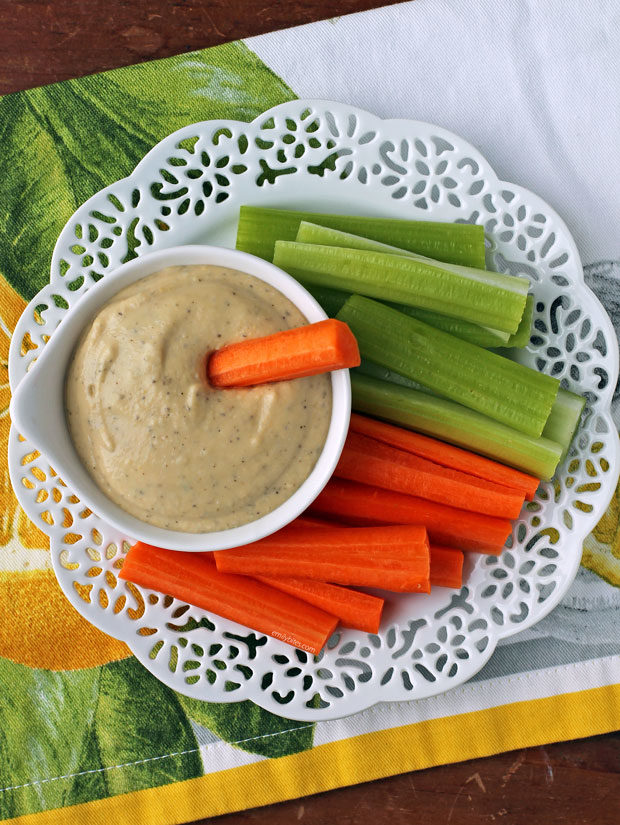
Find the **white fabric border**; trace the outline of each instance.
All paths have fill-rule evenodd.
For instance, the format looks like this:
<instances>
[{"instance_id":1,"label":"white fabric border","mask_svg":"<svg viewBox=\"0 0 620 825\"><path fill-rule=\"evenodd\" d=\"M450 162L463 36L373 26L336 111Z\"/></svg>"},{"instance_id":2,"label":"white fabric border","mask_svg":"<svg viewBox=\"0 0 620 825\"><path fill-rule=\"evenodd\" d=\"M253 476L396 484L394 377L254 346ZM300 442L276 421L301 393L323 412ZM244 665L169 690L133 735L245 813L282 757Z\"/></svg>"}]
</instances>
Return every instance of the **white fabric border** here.
<instances>
[{"instance_id":1,"label":"white fabric border","mask_svg":"<svg viewBox=\"0 0 620 825\"><path fill-rule=\"evenodd\" d=\"M620 656L611 656L595 660L581 662L493 679L469 683L443 694L425 699L406 702L381 703L352 716L315 724L314 746L350 739L357 736L440 718L454 717L454 724L458 726L458 715L528 701L612 685L620 683ZM200 747L205 774L218 773L228 769L263 761L266 757L245 752L233 744L215 740ZM620 704L616 713L620 721ZM249 740L238 745L250 745ZM283 734L275 733L268 736L278 736Z\"/></svg>"},{"instance_id":2,"label":"white fabric border","mask_svg":"<svg viewBox=\"0 0 620 825\"><path fill-rule=\"evenodd\" d=\"M315 746L366 733L511 704L620 683L620 656L611 656L595 660L581 662L488 680L467 683L446 693L420 700L380 704L353 716L317 724L314 739ZM620 723L620 706L617 717Z\"/></svg>"}]
</instances>

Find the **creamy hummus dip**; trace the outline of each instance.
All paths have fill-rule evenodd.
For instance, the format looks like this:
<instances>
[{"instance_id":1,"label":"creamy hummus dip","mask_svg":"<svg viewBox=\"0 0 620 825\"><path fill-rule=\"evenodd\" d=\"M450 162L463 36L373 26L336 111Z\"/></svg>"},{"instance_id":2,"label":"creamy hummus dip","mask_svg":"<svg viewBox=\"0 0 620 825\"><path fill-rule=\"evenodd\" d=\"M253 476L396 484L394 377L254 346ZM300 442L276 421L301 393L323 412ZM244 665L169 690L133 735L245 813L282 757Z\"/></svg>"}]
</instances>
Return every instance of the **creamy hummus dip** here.
<instances>
[{"instance_id":1,"label":"creamy hummus dip","mask_svg":"<svg viewBox=\"0 0 620 825\"><path fill-rule=\"evenodd\" d=\"M251 275L226 268L204 265L171 267L147 277L119 292L96 316L83 335L72 358L66 381L66 409L70 433L80 458L102 491L128 513L154 526L193 533L233 528L265 515L285 501L310 474L324 445L331 414L331 384L328 374L242 389L214 389L206 383L206 354L232 341L261 336L307 323L297 308L278 290Z\"/></svg>"}]
</instances>

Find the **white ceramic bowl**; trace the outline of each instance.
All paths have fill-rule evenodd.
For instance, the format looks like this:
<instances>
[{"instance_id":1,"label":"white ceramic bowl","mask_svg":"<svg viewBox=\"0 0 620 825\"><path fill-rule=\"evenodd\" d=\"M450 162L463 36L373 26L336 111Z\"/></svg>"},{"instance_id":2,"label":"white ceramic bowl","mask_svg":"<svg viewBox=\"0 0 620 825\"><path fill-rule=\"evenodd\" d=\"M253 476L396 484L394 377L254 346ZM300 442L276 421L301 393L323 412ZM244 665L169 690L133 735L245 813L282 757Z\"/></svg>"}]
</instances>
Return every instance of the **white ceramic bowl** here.
<instances>
[{"instance_id":1,"label":"white ceramic bowl","mask_svg":"<svg viewBox=\"0 0 620 825\"><path fill-rule=\"evenodd\" d=\"M158 546L185 551L214 551L253 542L280 529L306 509L330 478L340 455L348 428L351 406L351 392L348 369L331 373L333 401L330 425L322 452L313 470L297 491L272 512L254 521L232 529L196 534L169 530L149 525L124 511L101 491L80 460L71 440L65 415L64 394L65 377L73 351L84 328L102 306L121 289L168 266L208 264L235 269L251 274L276 288L294 303L309 322L317 322L327 317L317 302L296 280L270 263L242 251L210 246L193 245L174 247L149 254L122 265L89 289L68 313L55 332L31 370L20 383L11 400L11 416L20 432L39 449L63 480L87 506L105 520L133 538Z\"/></svg>"}]
</instances>

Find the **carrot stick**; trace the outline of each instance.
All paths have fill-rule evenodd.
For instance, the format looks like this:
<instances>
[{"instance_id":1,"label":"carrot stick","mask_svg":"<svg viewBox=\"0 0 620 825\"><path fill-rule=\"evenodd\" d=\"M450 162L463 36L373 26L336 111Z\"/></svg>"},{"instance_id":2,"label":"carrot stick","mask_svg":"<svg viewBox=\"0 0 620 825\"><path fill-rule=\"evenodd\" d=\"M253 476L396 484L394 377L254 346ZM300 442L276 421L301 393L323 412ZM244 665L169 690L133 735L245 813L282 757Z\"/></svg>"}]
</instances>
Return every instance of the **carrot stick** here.
<instances>
[{"instance_id":1,"label":"carrot stick","mask_svg":"<svg viewBox=\"0 0 620 825\"><path fill-rule=\"evenodd\" d=\"M279 584L283 590L306 600L337 615L346 626L377 633L377 630L368 630L372 623L354 623L359 617L365 616L364 603L355 603L349 618L341 611L339 597L343 590L346 597L352 593L354 598L360 596L378 601L376 597L345 588L304 579L273 579L259 576L258 579L278 588ZM437 544L430 544L430 585L457 588L462 587L462 573L464 558L463 552L452 547L444 547ZM330 526L329 522L304 516L297 519L294 523L320 526ZM381 607L375 607L377 627L380 620ZM331 588L317 591L313 588ZM349 602L345 600L346 610L349 606ZM313 600L315 591L318 596Z\"/></svg>"},{"instance_id":2,"label":"carrot stick","mask_svg":"<svg viewBox=\"0 0 620 825\"><path fill-rule=\"evenodd\" d=\"M374 438L353 432L349 432L347 439L352 449L357 451L366 450L369 454L397 462L398 464L438 476L438 477L457 481L475 488L495 492L503 496L510 496L514 499L523 500L523 495L518 495L511 489L493 482L442 465L399 448L389 445Z\"/></svg>"},{"instance_id":3,"label":"carrot stick","mask_svg":"<svg viewBox=\"0 0 620 825\"><path fill-rule=\"evenodd\" d=\"M290 578L276 578L261 576L257 576L258 580L310 603L337 616L345 626L376 634L379 629L384 600L379 597L337 585L312 579Z\"/></svg>"},{"instance_id":4,"label":"carrot stick","mask_svg":"<svg viewBox=\"0 0 620 825\"><path fill-rule=\"evenodd\" d=\"M502 518L516 518L520 513L523 503L523 495L510 489L442 466L355 432L350 432L334 474L335 476L427 499L459 508Z\"/></svg>"},{"instance_id":5,"label":"carrot stick","mask_svg":"<svg viewBox=\"0 0 620 825\"><path fill-rule=\"evenodd\" d=\"M181 553L139 543L130 548L119 576L138 585L167 594L281 640L317 655L336 628L337 618L324 610L251 578L218 572L211 553Z\"/></svg>"},{"instance_id":6,"label":"carrot stick","mask_svg":"<svg viewBox=\"0 0 620 825\"><path fill-rule=\"evenodd\" d=\"M302 515L297 517L289 526L295 525L299 527L332 527L336 525L326 519L325 519L310 515L307 513L303 513Z\"/></svg>"},{"instance_id":7,"label":"carrot stick","mask_svg":"<svg viewBox=\"0 0 620 825\"><path fill-rule=\"evenodd\" d=\"M499 555L512 529L510 521L467 511L416 497L337 478L332 478L310 507L310 512L324 517L337 518L346 523L362 525L399 524L420 524L426 527L430 541L467 550Z\"/></svg>"},{"instance_id":8,"label":"carrot stick","mask_svg":"<svg viewBox=\"0 0 620 825\"><path fill-rule=\"evenodd\" d=\"M353 528L331 527L298 527L290 525L260 541L240 547L219 551L214 554L218 571L281 578L307 578L339 584L378 587L399 592L429 592L430 563L426 528L414 525Z\"/></svg>"},{"instance_id":9,"label":"carrot stick","mask_svg":"<svg viewBox=\"0 0 620 825\"><path fill-rule=\"evenodd\" d=\"M535 477L469 451L407 429L352 412L350 426L351 431L368 436L385 443L447 467L518 490L529 500L533 499L540 481Z\"/></svg>"},{"instance_id":10,"label":"carrot stick","mask_svg":"<svg viewBox=\"0 0 620 825\"><path fill-rule=\"evenodd\" d=\"M453 548L432 544L430 548L430 570L431 586L440 586L460 589L462 585L462 574L464 558L464 554L460 551Z\"/></svg>"},{"instance_id":11,"label":"carrot stick","mask_svg":"<svg viewBox=\"0 0 620 825\"><path fill-rule=\"evenodd\" d=\"M360 362L360 356L356 340L346 323L332 318L263 337L230 344L214 352L208 360L207 371L210 383L217 387L242 387L309 376L333 370L358 366Z\"/></svg>"}]
</instances>

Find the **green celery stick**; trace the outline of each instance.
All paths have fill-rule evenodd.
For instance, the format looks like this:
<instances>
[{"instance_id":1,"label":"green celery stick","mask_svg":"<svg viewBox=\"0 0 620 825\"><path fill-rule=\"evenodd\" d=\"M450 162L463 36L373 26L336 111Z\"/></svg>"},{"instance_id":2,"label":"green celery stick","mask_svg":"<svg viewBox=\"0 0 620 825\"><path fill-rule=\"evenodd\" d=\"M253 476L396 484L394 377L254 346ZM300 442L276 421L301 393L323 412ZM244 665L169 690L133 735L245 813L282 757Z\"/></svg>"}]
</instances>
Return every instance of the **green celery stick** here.
<instances>
[{"instance_id":1,"label":"green celery stick","mask_svg":"<svg viewBox=\"0 0 620 825\"><path fill-rule=\"evenodd\" d=\"M339 215L246 206L241 206L236 243L237 248L271 261L276 240L294 240L302 220L351 232L446 262L481 268L485 267L485 254L484 231L482 226L460 223L429 222L365 216Z\"/></svg>"},{"instance_id":2,"label":"green celery stick","mask_svg":"<svg viewBox=\"0 0 620 825\"><path fill-rule=\"evenodd\" d=\"M510 336L506 343L501 345L493 345L495 348L505 350L503 349L523 348L527 346L530 340L532 325L534 305L534 295L528 295L523 315L516 333Z\"/></svg>"},{"instance_id":3,"label":"green celery stick","mask_svg":"<svg viewBox=\"0 0 620 825\"><path fill-rule=\"evenodd\" d=\"M322 246L332 246L342 248L381 252L388 254L394 254L416 259L455 272L466 273L472 270L478 275L481 271L486 272L485 267L473 267L447 262L443 262L415 252L359 235L312 223L308 221L301 221L295 238L296 242L312 244Z\"/></svg>"},{"instance_id":4,"label":"green celery stick","mask_svg":"<svg viewBox=\"0 0 620 825\"><path fill-rule=\"evenodd\" d=\"M335 317L351 294L328 287L321 286L310 283L301 282L305 288L315 299L318 302L329 317Z\"/></svg>"},{"instance_id":5,"label":"green celery stick","mask_svg":"<svg viewBox=\"0 0 620 825\"><path fill-rule=\"evenodd\" d=\"M400 304L388 304L391 306L422 321L472 343L485 348L496 348L500 346L508 346L508 341L512 338L509 334L491 330L462 320L450 318L427 310L422 310ZM330 317L335 317L351 294L343 291L316 285L306 282L302 284L313 296Z\"/></svg>"},{"instance_id":6,"label":"green celery stick","mask_svg":"<svg viewBox=\"0 0 620 825\"><path fill-rule=\"evenodd\" d=\"M399 304L389 303L388 305L400 311L429 325L446 332L472 344L485 348L507 347L512 337L509 333L478 325L462 319L452 318L433 311Z\"/></svg>"},{"instance_id":7,"label":"green celery stick","mask_svg":"<svg viewBox=\"0 0 620 825\"><path fill-rule=\"evenodd\" d=\"M359 367L353 369L351 374L355 373L378 380L392 383L434 396L440 397L430 389L381 365L362 357L361 362Z\"/></svg>"},{"instance_id":8,"label":"green celery stick","mask_svg":"<svg viewBox=\"0 0 620 825\"><path fill-rule=\"evenodd\" d=\"M562 449L561 461L565 458L580 422L582 412L586 402L584 397L566 390L560 387L548 418L542 433L542 438L557 443ZM362 358L360 366L351 371L355 374L382 382L390 382L437 398L441 397L427 388L384 367ZM489 420L486 425L496 425Z\"/></svg>"},{"instance_id":9,"label":"green celery stick","mask_svg":"<svg viewBox=\"0 0 620 825\"><path fill-rule=\"evenodd\" d=\"M370 251L298 243L290 241L276 241L273 262L304 283L309 282L388 301L426 309L511 333L516 332L524 310L529 282L525 279L481 270L467 269L467 274L452 271L416 258Z\"/></svg>"},{"instance_id":10,"label":"green celery stick","mask_svg":"<svg viewBox=\"0 0 620 825\"><path fill-rule=\"evenodd\" d=\"M565 457L579 425L582 412L586 402L584 397L566 390L560 387L548 418L542 433L542 438L550 440L561 446L563 450L561 460ZM441 398L441 394L436 393L416 382L371 361L362 358L360 366L351 371L353 373L384 382L390 382L429 395Z\"/></svg>"},{"instance_id":11,"label":"green celery stick","mask_svg":"<svg viewBox=\"0 0 620 825\"><path fill-rule=\"evenodd\" d=\"M406 307L402 304L391 304L396 308L422 321L479 346L488 347L504 347L509 345L511 334L456 318L450 318L437 312L413 307ZM297 232L296 242L355 249L367 250L401 255L426 262L432 266L437 266L438 262L424 256L367 238L302 221ZM447 269L458 274L470 275L471 269L440 263L441 268Z\"/></svg>"},{"instance_id":12,"label":"green celery stick","mask_svg":"<svg viewBox=\"0 0 620 825\"><path fill-rule=\"evenodd\" d=\"M464 341L366 297L353 294L336 316L348 324L355 336L362 356L416 381L440 394L531 436L540 437L558 391L559 383L556 379Z\"/></svg>"},{"instance_id":13,"label":"green celery stick","mask_svg":"<svg viewBox=\"0 0 620 825\"><path fill-rule=\"evenodd\" d=\"M582 412L586 402L584 397L560 388L543 432L543 437L550 439L559 443L563 449L562 459L568 451L580 422Z\"/></svg>"},{"instance_id":14,"label":"green celery stick","mask_svg":"<svg viewBox=\"0 0 620 825\"><path fill-rule=\"evenodd\" d=\"M561 458L562 446L545 437L536 438L526 435L452 401L362 374L354 369L351 374L353 405L355 410L407 427L494 459L545 480L551 479Z\"/></svg>"},{"instance_id":15,"label":"green celery stick","mask_svg":"<svg viewBox=\"0 0 620 825\"><path fill-rule=\"evenodd\" d=\"M305 220L300 223L295 240L297 242L317 245L382 252L390 254L397 254L422 260L436 264L437 260L412 251L356 234L329 227L323 226ZM457 265L443 262L447 269Z\"/></svg>"}]
</instances>

